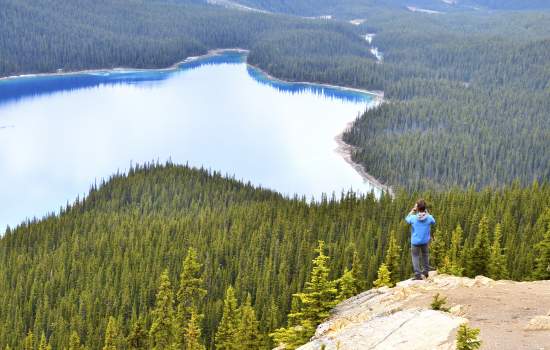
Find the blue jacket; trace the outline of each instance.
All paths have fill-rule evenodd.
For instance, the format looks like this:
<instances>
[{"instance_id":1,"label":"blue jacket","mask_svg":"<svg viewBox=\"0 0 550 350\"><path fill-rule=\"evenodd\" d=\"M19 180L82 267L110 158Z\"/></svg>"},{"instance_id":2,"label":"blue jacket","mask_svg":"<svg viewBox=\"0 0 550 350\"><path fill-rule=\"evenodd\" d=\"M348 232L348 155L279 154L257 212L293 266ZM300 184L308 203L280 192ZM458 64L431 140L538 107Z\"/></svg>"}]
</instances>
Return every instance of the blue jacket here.
<instances>
[{"instance_id":1,"label":"blue jacket","mask_svg":"<svg viewBox=\"0 0 550 350\"><path fill-rule=\"evenodd\" d=\"M430 239L430 229L431 225L435 224L435 220L433 216L424 212L416 214L409 214L405 219L407 223L411 225L411 243L414 245L421 245L429 243Z\"/></svg>"}]
</instances>

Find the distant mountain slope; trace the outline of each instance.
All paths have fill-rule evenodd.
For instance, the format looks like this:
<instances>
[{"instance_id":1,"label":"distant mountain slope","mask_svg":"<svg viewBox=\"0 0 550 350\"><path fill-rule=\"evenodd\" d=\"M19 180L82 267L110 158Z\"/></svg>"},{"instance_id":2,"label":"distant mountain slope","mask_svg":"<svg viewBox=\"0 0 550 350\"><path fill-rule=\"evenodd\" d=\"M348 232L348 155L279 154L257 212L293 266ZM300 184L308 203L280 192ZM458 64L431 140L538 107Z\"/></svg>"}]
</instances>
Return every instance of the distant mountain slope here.
<instances>
[{"instance_id":1,"label":"distant mountain slope","mask_svg":"<svg viewBox=\"0 0 550 350\"><path fill-rule=\"evenodd\" d=\"M350 39L355 34L355 41L360 43L359 33L355 33L356 28L336 23L320 23L278 15L269 15L248 11L239 11L192 1L144 1L107 0L103 2L50 0L3 0L0 11L0 76L22 73L49 72L59 69L73 70L86 68L133 67L142 68L167 67L189 56L205 53L207 49L240 47L248 48L282 30L291 31L298 29L321 30L319 36L326 32L344 33ZM369 55L365 46L365 54Z\"/></svg>"},{"instance_id":2,"label":"distant mountain slope","mask_svg":"<svg viewBox=\"0 0 550 350\"><path fill-rule=\"evenodd\" d=\"M477 9L512 10L550 9L550 2L543 0L316 0L235 0L234 2L270 11L288 13L309 16L349 14L355 9L362 15L368 15L368 9L379 8L405 8L409 6L429 9L441 11L461 11Z\"/></svg>"}]
</instances>

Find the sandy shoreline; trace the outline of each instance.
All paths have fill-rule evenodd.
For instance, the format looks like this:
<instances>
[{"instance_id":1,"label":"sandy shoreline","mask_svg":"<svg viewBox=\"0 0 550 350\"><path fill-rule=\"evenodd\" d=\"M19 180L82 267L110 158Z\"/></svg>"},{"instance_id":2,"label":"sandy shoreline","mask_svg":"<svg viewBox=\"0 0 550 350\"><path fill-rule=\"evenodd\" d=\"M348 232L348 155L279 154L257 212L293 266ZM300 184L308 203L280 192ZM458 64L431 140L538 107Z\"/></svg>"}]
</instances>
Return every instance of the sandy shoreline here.
<instances>
[{"instance_id":1,"label":"sandy shoreline","mask_svg":"<svg viewBox=\"0 0 550 350\"><path fill-rule=\"evenodd\" d=\"M26 74L17 75L4 77L0 77L0 81L22 78L42 77L51 76L61 76L96 73L133 71L137 72L152 71L176 71L180 65L221 54L225 52L237 52L248 53L249 50L238 48L229 48L227 49L217 49L209 50L206 54L198 56L190 56L166 68L159 68L145 69L125 67L121 67L106 69L96 69L62 72L48 73ZM354 121L347 124L345 129L334 138L338 145L336 152L343 157L345 161L357 171L365 181L369 183L373 187L388 193L393 196L393 192L390 186L385 185L368 173L362 165L354 162L352 159L352 154L356 149L356 147L348 144L343 141L343 134L350 128ZM300 82L283 80L272 76L268 73L260 68L246 62L247 66L260 70L268 79L280 82L300 84L314 86L318 86L362 93L374 96L374 101L369 108L375 108L383 102L384 95L384 91L372 91L323 83L307 82Z\"/></svg>"},{"instance_id":2,"label":"sandy shoreline","mask_svg":"<svg viewBox=\"0 0 550 350\"><path fill-rule=\"evenodd\" d=\"M345 129L339 134L334 138L338 146L335 151L353 168L357 171L364 181L369 183L371 186L388 194L392 197L394 196L394 192L391 186L383 184L382 182L367 172L364 166L360 164L353 161L352 156L353 152L357 150L358 148L345 142L343 138L344 133L352 127L354 121L350 121L347 125ZM382 102L381 100L372 104L369 108L377 108Z\"/></svg>"}]
</instances>

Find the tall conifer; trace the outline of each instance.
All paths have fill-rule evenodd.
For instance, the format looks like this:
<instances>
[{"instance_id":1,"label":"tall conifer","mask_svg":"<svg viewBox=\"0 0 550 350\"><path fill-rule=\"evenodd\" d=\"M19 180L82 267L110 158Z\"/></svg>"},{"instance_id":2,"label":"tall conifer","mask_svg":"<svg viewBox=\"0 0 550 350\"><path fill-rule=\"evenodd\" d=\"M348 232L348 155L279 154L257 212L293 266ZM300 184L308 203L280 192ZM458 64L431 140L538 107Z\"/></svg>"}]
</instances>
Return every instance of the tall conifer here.
<instances>
[{"instance_id":1,"label":"tall conifer","mask_svg":"<svg viewBox=\"0 0 550 350\"><path fill-rule=\"evenodd\" d=\"M238 313L240 320L237 333L238 333L238 341L240 349L244 350L247 349L260 349L263 341L259 328L259 325L254 308L252 307L250 294L248 294L243 304L238 308Z\"/></svg>"},{"instance_id":2,"label":"tall conifer","mask_svg":"<svg viewBox=\"0 0 550 350\"><path fill-rule=\"evenodd\" d=\"M130 332L127 338L128 349L136 350L147 349L148 345L148 335L143 319L139 318L132 326Z\"/></svg>"},{"instance_id":3,"label":"tall conifer","mask_svg":"<svg viewBox=\"0 0 550 350\"><path fill-rule=\"evenodd\" d=\"M216 350L235 350L239 349L237 333L239 325L238 310L237 301L233 287L229 286L226 292L224 303L222 318L218 327L215 337Z\"/></svg>"},{"instance_id":4,"label":"tall conifer","mask_svg":"<svg viewBox=\"0 0 550 350\"><path fill-rule=\"evenodd\" d=\"M34 350L35 344L35 338L32 332L33 331L29 331L27 335L24 339L22 345L22 349L25 350Z\"/></svg>"},{"instance_id":5,"label":"tall conifer","mask_svg":"<svg viewBox=\"0 0 550 350\"><path fill-rule=\"evenodd\" d=\"M201 271L202 266L198 261L196 252L193 248L189 248L187 255L183 263L182 271L180 275L180 281L179 288L177 292L176 333L176 344L178 348L182 349L185 342L185 335L188 329L188 323L193 312L197 315L194 321L199 323L202 319L202 315L198 314L199 305L208 292L203 287L204 282Z\"/></svg>"},{"instance_id":6,"label":"tall conifer","mask_svg":"<svg viewBox=\"0 0 550 350\"><path fill-rule=\"evenodd\" d=\"M343 274L337 282L338 284L338 291L337 300L342 301L350 298L355 295L359 292L356 281L354 277L352 272L346 268Z\"/></svg>"},{"instance_id":7,"label":"tall conifer","mask_svg":"<svg viewBox=\"0 0 550 350\"><path fill-rule=\"evenodd\" d=\"M537 256L535 260L535 268L532 276L536 279L546 280L550 279L550 224L544 236L544 239L535 246L537 252Z\"/></svg>"},{"instance_id":8,"label":"tall conifer","mask_svg":"<svg viewBox=\"0 0 550 350\"><path fill-rule=\"evenodd\" d=\"M81 345L81 341L79 336L77 332L75 331L73 331L70 336L69 341L69 346L68 350L82 350L83 348Z\"/></svg>"},{"instance_id":9,"label":"tall conifer","mask_svg":"<svg viewBox=\"0 0 550 350\"><path fill-rule=\"evenodd\" d=\"M500 242L501 238L501 228L500 224L496 224L495 230L491 252L488 265L488 277L497 280L504 279L508 277L507 263L507 257L502 251Z\"/></svg>"},{"instance_id":10,"label":"tall conifer","mask_svg":"<svg viewBox=\"0 0 550 350\"><path fill-rule=\"evenodd\" d=\"M185 350L205 350L205 347L202 342L201 337L201 329L200 324L202 319L202 315L198 314L194 308L191 308L189 318L186 323L184 338Z\"/></svg>"},{"instance_id":11,"label":"tall conifer","mask_svg":"<svg viewBox=\"0 0 550 350\"><path fill-rule=\"evenodd\" d=\"M156 302L155 307L152 311L152 324L149 332L152 348L156 350L161 350L168 349L172 346L174 339L174 321L173 298L173 294L168 272L166 269L160 276L158 291L156 297Z\"/></svg>"},{"instance_id":12,"label":"tall conifer","mask_svg":"<svg viewBox=\"0 0 550 350\"><path fill-rule=\"evenodd\" d=\"M394 284L400 281L401 267L401 249L398 244L395 235L395 231L391 231L390 237L387 248L385 259L385 265L390 273L390 277L392 284Z\"/></svg>"},{"instance_id":13,"label":"tall conifer","mask_svg":"<svg viewBox=\"0 0 550 350\"><path fill-rule=\"evenodd\" d=\"M366 288L366 277L365 273L359 254L356 249L353 254L351 271L353 278L355 282L355 289L357 292L362 291Z\"/></svg>"},{"instance_id":14,"label":"tall conifer","mask_svg":"<svg viewBox=\"0 0 550 350\"><path fill-rule=\"evenodd\" d=\"M489 239L489 235L488 220L486 216L483 216L479 223L479 226L477 234L475 238L473 249L472 249L469 262L469 272L472 277L474 276L481 275L487 276L488 272L488 265L491 252L491 248Z\"/></svg>"},{"instance_id":15,"label":"tall conifer","mask_svg":"<svg viewBox=\"0 0 550 350\"><path fill-rule=\"evenodd\" d=\"M118 324L115 318L111 316L108 321L105 334L105 338L103 350L117 350L121 345L121 337L119 331Z\"/></svg>"},{"instance_id":16,"label":"tall conifer","mask_svg":"<svg viewBox=\"0 0 550 350\"><path fill-rule=\"evenodd\" d=\"M442 267L438 269L441 273L445 273L458 276L462 276L464 268L462 266L460 253L462 248L462 242L463 232L461 227L459 224L453 231L451 235L451 244L450 248L445 257L443 261Z\"/></svg>"}]
</instances>

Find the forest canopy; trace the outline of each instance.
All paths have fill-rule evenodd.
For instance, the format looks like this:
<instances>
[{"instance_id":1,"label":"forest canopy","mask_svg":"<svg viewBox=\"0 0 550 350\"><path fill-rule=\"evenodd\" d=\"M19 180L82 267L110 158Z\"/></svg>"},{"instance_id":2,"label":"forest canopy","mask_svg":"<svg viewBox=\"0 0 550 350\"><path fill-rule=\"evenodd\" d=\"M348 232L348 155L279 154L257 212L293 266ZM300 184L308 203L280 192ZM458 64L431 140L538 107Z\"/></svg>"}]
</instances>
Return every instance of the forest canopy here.
<instances>
[{"instance_id":1,"label":"forest canopy","mask_svg":"<svg viewBox=\"0 0 550 350\"><path fill-rule=\"evenodd\" d=\"M127 335L139 319L147 330L153 325L160 276L166 271L175 293L189 247L195 249L207 295L197 306L204 319L201 326L207 348L213 348L215 334L222 316L227 289L232 286L237 304L245 305L249 294L263 341L261 349L273 346L266 335L285 325L293 294L302 291L310 276L319 239L324 241L330 280L338 279L347 269L357 271L363 289L371 287L381 263L386 262L391 267L393 279L398 280L410 277L409 229L403 218L420 195L428 201L430 211L437 219L435 234L438 244L433 246L434 267L459 269L465 276L473 276L480 271L488 271L490 251L480 249L479 236L487 249L497 241L506 255L507 278L522 280L543 278L550 253L543 254L545 245L550 248L550 184L536 183L524 188L517 184L498 190L475 191L454 189L443 192L396 193L395 197L384 196L378 200L372 195L363 196L347 193L322 198L319 202L310 203L301 198L290 198L203 170L170 164L133 167L127 175L118 174L91 190L86 197L63 209L60 214L28 222L7 231L0 241L0 348L17 348L30 330L38 337L43 331L55 350L67 347L73 333L90 349L101 349L110 316L115 319L120 332ZM444 253L455 251L450 257Z\"/></svg>"}]
</instances>

